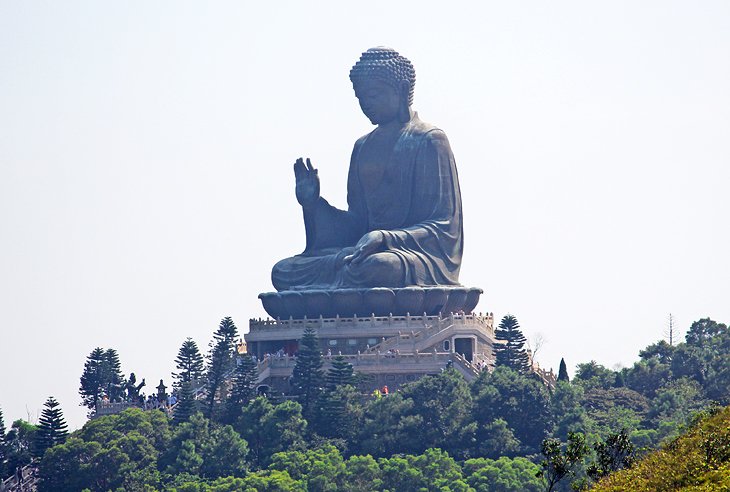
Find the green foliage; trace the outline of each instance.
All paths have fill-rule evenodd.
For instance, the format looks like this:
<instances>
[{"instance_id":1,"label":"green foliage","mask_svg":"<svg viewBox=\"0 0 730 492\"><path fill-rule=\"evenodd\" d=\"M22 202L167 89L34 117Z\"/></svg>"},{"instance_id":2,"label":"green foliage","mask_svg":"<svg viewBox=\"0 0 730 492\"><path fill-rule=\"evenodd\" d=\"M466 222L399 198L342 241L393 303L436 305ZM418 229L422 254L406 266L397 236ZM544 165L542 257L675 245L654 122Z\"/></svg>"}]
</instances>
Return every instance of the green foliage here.
<instances>
[{"instance_id":1,"label":"green foliage","mask_svg":"<svg viewBox=\"0 0 730 492\"><path fill-rule=\"evenodd\" d=\"M173 410L173 420L176 425L188 421L191 416L198 411L198 403L195 399L192 390L190 382L184 380L181 385L179 396Z\"/></svg>"},{"instance_id":2,"label":"green foliage","mask_svg":"<svg viewBox=\"0 0 730 492\"><path fill-rule=\"evenodd\" d=\"M8 454L6 442L6 429L2 409L0 409L0 481L9 473L6 467Z\"/></svg>"},{"instance_id":3,"label":"green foliage","mask_svg":"<svg viewBox=\"0 0 730 492\"><path fill-rule=\"evenodd\" d=\"M207 392L205 411L207 418L215 418L214 412L216 401L226 401L227 395L224 385L227 377L232 371L234 367L235 344L238 337L238 331L233 321L230 317L226 317L221 320L219 327L213 336L213 340L210 343L210 351L208 357L208 365L206 374L207 378L206 388Z\"/></svg>"},{"instance_id":4,"label":"green foliage","mask_svg":"<svg viewBox=\"0 0 730 492\"><path fill-rule=\"evenodd\" d=\"M319 448L303 451L292 451L274 454L269 469L288 472L293 479L298 480L305 484L308 491L339 491L343 489L345 473L345 465L342 457L337 449L330 445L325 445Z\"/></svg>"},{"instance_id":5,"label":"green foliage","mask_svg":"<svg viewBox=\"0 0 730 492\"><path fill-rule=\"evenodd\" d=\"M88 442L76 437L70 437L64 444L51 448L46 452L39 465L39 475L40 481L38 489L41 492L47 491L80 490L91 486L95 472L94 467L94 458L99 455L102 447L98 442Z\"/></svg>"},{"instance_id":6,"label":"green foliage","mask_svg":"<svg viewBox=\"0 0 730 492\"><path fill-rule=\"evenodd\" d=\"M345 473L343 491L352 492L365 492L382 490L383 482L381 478L381 471L379 465L371 455L364 456L351 456L345 463Z\"/></svg>"},{"instance_id":7,"label":"green foliage","mask_svg":"<svg viewBox=\"0 0 730 492\"><path fill-rule=\"evenodd\" d=\"M585 435L578 433L569 433L568 440L564 445L560 440L552 438L546 439L542 442L541 448L541 452L544 457L540 464L541 468L537 475L543 478L545 482L546 491L551 492L559 482L567 476L574 476L575 472L588 452L588 448L585 442Z\"/></svg>"},{"instance_id":8,"label":"green foliage","mask_svg":"<svg viewBox=\"0 0 730 492\"><path fill-rule=\"evenodd\" d=\"M664 339L647 347L638 353L642 360L647 361L654 358L663 364L670 364L672 360L675 349L675 346L670 345Z\"/></svg>"},{"instance_id":9,"label":"green foliage","mask_svg":"<svg viewBox=\"0 0 730 492\"><path fill-rule=\"evenodd\" d=\"M419 447L419 434L422 429L422 418L413 415L414 400L405 398L398 392L385 397L371 400L364 409L363 421L360 434L357 440L358 452L362 454L370 454L376 457L384 457L397 453L408 452Z\"/></svg>"},{"instance_id":10,"label":"green foliage","mask_svg":"<svg viewBox=\"0 0 730 492\"><path fill-rule=\"evenodd\" d=\"M19 466L24 466L31 462L33 446L35 441L35 435L38 429L35 425L20 419L13 422L10 429L5 436L6 468L9 472L13 471Z\"/></svg>"},{"instance_id":11,"label":"green foliage","mask_svg":"<svg viewBox=\"0 0 730 492\"><path fill-rule=\"evenodd\" d=\"M213 478L230 475L243 474L247 468L245 458L248 452L247 443L229 426L222 426L214 425L199 412L190 417L188 421L176 426L172 436L170 445L160 459L160 467L167 473L172 475L186 472L206 478Z\"/></svg>"},{"instance_id":12,"label":"green foliage","mask_svg":"<svg viewBox=\"0 0 730 492\"><path fill-rule=\"evenodd\" d=\"M394 492L449 491L469 491L469 486L465 483L459 464L445 452L439 449L429 449L419 456L407 455L403 457L395 456L389 459L384 458L379 461L383 479L383 490Z\"/></svg>"},{"instance_id":13,"label":"green foliage","mask_svg":"<svg viewBox=\"0 0 730 492\"><path fill-rule=\"evenodd\" d=\"M472 442L475 426L469 425L471 410L471 396L468 385L461 375L455 369L448 369L434 376L428 376L403 386L398 392L382 398L371 400L365 407L359 440L359 452L379 457L399 453L420 453L431 447L441 447L450 450L463 451L463 441Z\"/></svg>"},{"instance_id":14,"label":"green foliage","mask_svg":"<svg viewBox=\"0 0 730 492\"><path fill-rule=\"evenodd\" d=\"M559 369L557 381L562 382L569 382L569 376L567 371L567 367L564 358L563 359L562 357L559 365Z\"/></svg>"},{"instance_id":15,"label":"green foliage","mask_svg":"<svg viewBox=\"0 0 730 492\"><path fill-rule=\"evenodd\" d=\"M352 385L336 385L325 391L322 395L319 406L320 412L316 419L317 430L320 435L330 438L342 439L346 441L353 441L359 431L363 416L363 409L360 403L360 395Z\"/></svg>"},{"instance_id":16,"label":"green foliage","mask_svg":"<svg viewBox=\"0 0 730 492\"><path fill-rule=\"evenodd\" d=\"M613 430L625 428L634 431L645 418L649 408L649 402L647 398L635 391L628 388L613 388L603 389L599 387L593 387L585 391L582 404L591 420L595 422L599 433L605 436Z\"/></svg>"},{"instance_id":17,"label":"green foliage","mask_svg":"<svg viewBox=\"0 0 730 492\"><path fill-rule=\"evenodd\" d=\"M290 382L293 394L300 396L298 400L301 405L303 415L311 421L316 414L318 400L323 390L323 373L322 369L323 363L322 357L315 331L307 326L299 343L298 353Z\"/></svg>"},{"instance_id":18,"label":"green foliage","mask_svg":"<svg viewBox=\"0 0 730 492\"><path fill-rule=\"evenodd\" d=\"M142 490L147 486L157 487L160 483L161 475L157 468L157 460L161 451L168 448L170 440L170 431L167 417L160 411L144 411L135 408L126 410L120 414L101 417L91 420L63 444L50 448L41 460L39 471L41 478L40 490L80 490L84 488L95 490L107 490L122 487L128 490Z\"/></svg>"},{"instance_id":19,"label":"green foliage","mask_svg":"<svg viewBox=\"0 0 730 492\"><path fill-rule=\"evenodd\" d=\"M584 432L594 430L595 424L582 404L584 400L584 391L582 386L563 381L558 381L551 395L551 404L555 422L555 427L553 433L553 437L565 440L570 432Z\"/></svg>"},{"instance_id":20,"label":"green foliage","mask_svg":"<svg viewBox=\"0 0 730 492\"><path fill-rule=\"evenodd\" d=\"M174 380L173 387L176 389L181 389L183 383L188 382L192 385L202 380L204 373L204 360L195 341L188 337L183 343L179 350L175 360L176 368L179 372L172 374Z\"/></svg>"},{"instance_id":21,"label":"green foliage","mask_svg":"<svg viewBox=\"0 0 730 492\"><path fill-rule=\"evenodd\" d=\"M120 401L123 397L124 378L121 372L121 366L117 352L113 349L104 349L96 347L87 358L81 378L79 392L82 397L82 404L91 409L95 409L103 394L107 395L111 401Z\"/></svg>"},{"instance_id":22,"label":"green foliage","mask_svg":"<svg viewBox=\"0 0 730 492\"><path fill-rule=\"evenodd\" d=\"M232 384L230 395L226 401L223 419L223 423L234 424L241 415L243 407L249 403L256 395L255 385L258 377L258 372L256 364L250 354L244 354L236 357L236 365L231 382Z\"/></svg>"},{"instance_id":23,"label":"green foliage","mask_svg":"<svg viewBox=\"0 0 730 492\"><path fill-rule=\"evenodd\" d=\"M339 386L350 385L355 385L355 380L354 371L352 365L345 360L343 356L339 355L334 358L334 359L325 377L325 390L332 390Z\"/></svg>"},{"instance_id":24,"label":"green foliage","mask_svg":"<svg viewBox=\"0 0 730 492\"><path fill-rule=\"evenodd\" d=\"M615 386L616 373L593 360L587 363L582 363L578 364L576 373L573 380L573 383L579 384L587 390L596 388L603 389L608 389Z\"/></svg>"},{"instance_id":25,"label":"green foliage","mask_svg":"<svg viewBox=\"0 0 730 492\"><path fill-rule=\"evenodd\" d=\"M39 422L38 428L35 437L33 453L35 457L42 457L46 450L65 441L68 435L67 425L64 419L58 402L51 396L46 400Z\"/></svg>"},{"instance_id":26,"label":"green foliage","mask_svg":"<svg viewBox=\"0 0 730 492\"><path fill-rule=\"evenodd\" d=\"M523 375L504 367L497 367L492 373L484 372L472 385L475 407L473 417L478 426L477 437L478 442L486 440L489 436L487 426L497 419L505 420L516 437L529 452L535 452L544 438L548 436L553 427L549 393L543 383L537 378L531 375Z\"/></svg>"},{"instance_id":27,"label":"green foliage","mask_svg":"<svg viewBox=\"0 0 730 492\"><path fill-rule=\"evenodd\" d=\"M662 363L657 358L652 358L637 362L624 375L626 386L649 398L653 398L661 387L665 385L671 380L672 376L669 364Z\"/></svg>"},{"instance_id":28,"label":"green foliage","mask_svg":"<svg viewBox=\"0 0 730 492\"><path fill-rule=\"evenodd\" d=\"M504 366L521 373L527 373L530 369L530 364L529 357L524 347L526 339L521 331L517 319L512 315L507 315L503 317L495 331L495 337L497 342L494 346L494 350L497 366Z\"/></svg>"},{"instance_id":29,"label":"green foliage","mask_svg":"<svg viewBox=\"0 0 730 492\"><path fill-rule=\"evenodd\" d=\"M242 480L237 488L223 489L217 489L216 492L230 491L263 492L307 492L307 489L301 481L295 480L285 471L273 470L266 470L253 473L248 475Z\"/></svg>"},{"instance_id":30,"label":"green foliage","mask_svg":"<svg viewBox=\"0 0 730 492\"><path fill-rule=\"evenodd\" d=\"M510 458L503 456L496 460L484 458L469 459L465 462L463 469L468 485L478 492L541 492L543 488L543 481L536 476L540 471L540 466L523 457Z\"/></svg>"},{"instance_id":31,"label":"green foliage","mask_svg":"<svg viewBox=\"0 0 730 492\"><path fill-rule=\"evenodd\" d=\"M520 440L516 438L512 430L504 419L498 418L481 427L480 435L482 438L477 445L476 452L477 455L495 459L502 456L507 457L513 457L519 454L522 448Z\"/></svg>"},{"instance_id":32,"label":"green foliage","mask_svg":"<svg viewBox=\"0 0 730 492\"><path fill-rule=\"evenodd\" d=\"M713 415L709 414L701 420L686 434L670 442L661 449L650 454L639 461L632 467L610 475L603 479L593 490L597 492L616 492L630 490L659 492L679 490L694 491L720 491L727 490L727 485L730 481L730 406Z\"/></svg>"},{"instance_id":33,"label":"green foliage","mask_svg":"<svg viewBox=\"0 0 730 492\"><path fill-rule=\"evenodd\" d=\"M663 422L670 422L679 427L689 423L694 414L709 406L710 402L703 398L702 388L695 380L685 377L673 381L658 390L655 397L651 401L650 408L648 416L657 428Z\"/></svg>"},{"instance_id":34,"label":"green foliage","mask_svg":"<svg viewBox=\"0 0 730 492\"><path fill-rule=\"evenodd\" d=\"M563 359L558 384L549 390L535 375L499 366L492 373L484 372L470 385L452 368L405 385L386 397L365 399L355 390L352 366L338 356L325 376L322 371L322 357L313 330L302 337L295 377L292 382L300 402L308 406L306 421L301 404L290 400L276 405L264 398L252 398L257 369L248 356L234 367L236 328L230 318L223 319L211 345L207 378L209 389L205 409L217 418L211 421L197 412L190 382L193 366L178 367L180 397L172 420L162 412L131 409L115 415L93 419L63 443L54 446L44 433L61 415L44 415L39 428L17 420L5 436L0 412L0 473L29 462L36 442L35 452L48 448L39 464L40 490L174 490L191 492L244 490L443 491L568 490L567 476L575 477L572 486L585 486L588 440L596 457L587 471L602 484L632 470L612 471L630 465L634 447L651 448L676 436L694 421L696 412L707 409L712 399L723 401L730 397L730 336L726 326L705 318L694 323L685 342L673 347L661 341L641 350L641 359L629 368L614 372L594 362L580 364L571 383ZM687 436L671 441L663 451L669 455L687 439L695 441L683 448L690 471L664 467L660 478L654 468L642 466L644 475L660 481L636 490L715 490L729 480L730 439L727 420L714 424L699 423ZM88 382L85 404L104 394L118 392L123 383L116 351L98 348L88 358L81 384ZM529 460L542 448L544 457L541 468ZM189 338L184 345L191 361L197 349ZM235 427L219 425L219 421L235 423ZM609 490L634 490L632 481L631 486ZM466 460L462 467L452 457ZM535 476L538 467L544 480Z\"/></svg>"},{"instance_id":35,"label":"green foliage","mask_svg":"<svg viewBox=\"0 0 730 492\"><path fill-rule=\"evenodd\" d=\"M422 452L428 448L441 447L453 452L457 452L462 441L459 437L465 429L471 414L472 399L469 387L461 374L455 369L451 368L443 371L437 375L423 377L416 381L403 386L400 391L403 397L414 401L409 413L420 421L421 427L418 437L418 445L411 451Z\"/></svg>"},{"instance_id":36,"label":"green foliage","mask_svg":"<svg viewBox=\"0 0 730 492\"><path fill-rule=\"evenodd\" d=\"M266 398L258 397L250 402L243 410L236 427L237 432L247 441L250 451L249 458L254 466L262 467L268 465L273 455L278 452L302 450L306 447L304 437L307 427L307 421L303 419L301 405L292 401L286 401L275 406L270 403Z\"/></svg>"},{"instance_id":37,"label":"green foliage","mask_svg":"<svg viewBox=\"0 0 730 492\"><path fill-rule=\"evenodd\" d=\"M635 450L633 445L630 440L626 429L622 429L619 433L612 433L603 441L597 442L593 446L596 456L595 461L588 466L587 473L592 480L599 480L609 474L622 469L630 467L635 462Z\"/></svg>"}]
</instances>

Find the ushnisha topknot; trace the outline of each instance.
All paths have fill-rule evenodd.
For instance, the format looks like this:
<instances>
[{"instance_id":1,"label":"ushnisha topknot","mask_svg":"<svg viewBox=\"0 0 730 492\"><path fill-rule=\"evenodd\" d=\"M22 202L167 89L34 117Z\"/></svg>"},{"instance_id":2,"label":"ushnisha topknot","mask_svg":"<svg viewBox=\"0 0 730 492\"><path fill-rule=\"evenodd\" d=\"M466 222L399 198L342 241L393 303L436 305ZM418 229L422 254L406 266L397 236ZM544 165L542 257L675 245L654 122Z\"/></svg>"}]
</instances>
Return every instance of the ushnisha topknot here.
<instances>
[{"instance_id":1,"label":"ushnisha topknot","mask_svg":"<svg viewBox=\"0 0 730 492\"><path fill-rule=\"evenodd\" d=\"M401 81L408 81L410 84L408 103L409 107L413 103L413 99L415 80L415 71L410 61L391 48L383 47L377 47L369 49L363 53L358 61L352 68L350 72L350 78L353 84L368 78L376 78L398 89Z\"/></svg>"}]
</instances>

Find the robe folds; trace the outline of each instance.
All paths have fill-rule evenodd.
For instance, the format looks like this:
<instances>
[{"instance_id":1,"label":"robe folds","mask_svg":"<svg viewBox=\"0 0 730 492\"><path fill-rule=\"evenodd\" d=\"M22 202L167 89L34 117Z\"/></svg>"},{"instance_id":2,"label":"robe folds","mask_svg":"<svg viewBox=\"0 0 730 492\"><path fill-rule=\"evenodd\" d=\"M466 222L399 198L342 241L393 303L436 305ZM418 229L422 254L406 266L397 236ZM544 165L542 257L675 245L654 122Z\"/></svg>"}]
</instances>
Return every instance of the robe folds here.
<instances>
[{"instance_id":1,"label":"robe folds","mask_svg":"<svg viewBox=\"0 0 730 492\"><path fill-rule=\"evenodd\" d=\"M302 254L282 260L275 265L272 272L272 282L277 290L292 290L424 286L457 286L463 248L462 208L456 165L447 137L440 129L420 121L415 114L401 131L385 168L381 182L369 192L365 191L359 177L360 151L371 134L365 135L357 141L352 154L347 183L347 211L339 210L320 197L314 206L305 208L306 248ZM384 238L383 248L357 265L344 263L345 256L353 253L355 244L369 231L382 231Z\"/></svg>"}]
</instances>

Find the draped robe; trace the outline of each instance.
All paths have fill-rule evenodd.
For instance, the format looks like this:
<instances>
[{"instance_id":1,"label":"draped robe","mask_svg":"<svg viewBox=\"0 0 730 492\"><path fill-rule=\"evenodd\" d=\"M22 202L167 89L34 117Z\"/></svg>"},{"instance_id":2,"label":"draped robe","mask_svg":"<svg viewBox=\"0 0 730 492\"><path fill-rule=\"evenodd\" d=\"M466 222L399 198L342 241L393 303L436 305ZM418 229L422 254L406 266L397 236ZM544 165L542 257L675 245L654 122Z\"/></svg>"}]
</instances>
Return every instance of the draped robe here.
<instances>
[{"instance_id":1,"label":"draped robe","mask_svg":"<svg viewBox=\"0 0 730 492\"><path fill-rule=\"evenodd\" d=\"M402 129L386 165L379 185L366 192L360 179L360 152L372 133L360 138L354 146L348 176L347 211L339 210L320 197L314 206L304 209L306 248L302 254L279 261L272 270L272 282L277 290L295 290L416 286L457 285L463 247L462 213L460 192L455 161L447 138L443 131L419 120L416 114ZM385 239L382 248L358 264L345 264L344 257L353 253L355 244L369 231L381 231Z\"/></svg>"}]
</instances>

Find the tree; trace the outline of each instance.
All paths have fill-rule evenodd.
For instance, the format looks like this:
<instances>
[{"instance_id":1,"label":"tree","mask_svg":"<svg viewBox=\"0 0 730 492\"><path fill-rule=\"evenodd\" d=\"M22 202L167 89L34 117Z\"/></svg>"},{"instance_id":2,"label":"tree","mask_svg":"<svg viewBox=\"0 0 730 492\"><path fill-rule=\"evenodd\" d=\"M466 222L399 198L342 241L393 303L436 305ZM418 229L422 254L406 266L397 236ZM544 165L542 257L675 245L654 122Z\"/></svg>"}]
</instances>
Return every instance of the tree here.
<instances>
[{"instance_id":1,"label":"tree","mask_svg":"<svg viewBox=\"0 0 730 492\"><path fill-rule=\"evenodd\" d=\"M478 492L541 492L543 488L542 481L536 476L540 469L538 465L523 457L510 458L503 456L495 460L484 458L469 459L464 463L463 470L468 484Z\"/></svg>"},{"instance_id":2,"label":"tree","mask_svg":"<svg viewBox=\"0 0 730 492\"><path fill-rule=\"evenodd\" d=\"M325 378L325 384L318 403L318 412L310 422L319 434L326 437L343 439L347 441L353 440L358 430L362 417L362 407L359 394L354 387L355 377L352 365L345 360L343 356L339 355L334 358Z\"/></svg>"},{"instance_id":3,"label":"tree","mask_svg":"<svg viewBox=\"0 0 730 492\"><path fill-rule=\"evenodd\" d=\"M451 368L443 371L436 375L423 377L414 382L403 386L400 391L404 398L412 400L413 405L408 415L418 418L422 422L418 438L418 447L411 452L423 452L429 448L441 448L453 453L458 452L460 447L457 443L461 442L460 436L465 430L474 431L474 426L468 426L472 405L472 397L468 385L462 375L455 369Z\"/></svg>"},{"instance_id":4,"label":"tree","mask_svg":"<svg viewBox=\"0 0 730 492\"><path fill-rule=\"evenodd\" d=\"M174 380L173 387L177 389L181 389L182 383L187 382L194 384L202 379L204 374L204 360L195 341L188 337L183 343L179 350L175 360L176 368L179 372L172 374Z\"/></svg>"},{"instance_id":5,"label":"tree","mask_svg":"<svg viewBox=\"0 0 730 492\"><path fill-rule=\"evenodd\" d=\"M595 429L595 422L588 415L585 408L581 404L584 398L584 391L581 386L562 381L558 381L555 387L551 393L551 404L555 426L552 437L566 439L570 432L584 432Z\"/></svg>"},{"instance_id":6,"label":"tree","mask_svg":"<svg viewBox=\"0 0 730 492\"><path fill-rule=\"evenodd\" d=\"M314 422L320 435L330 438L342 439L348 442L353 442L359 430L362 421L363 411L360 401L361 396L352 385L338 385L332 389L324 392L321 398L319 406L319 414Z\"/></svg>"},{"instance_id":7,"label":"tree","mask_svg":"<svg viewBox=\"0 0 730 492\"><path fill-rule=\"evenodd\" d=\"M504 366L521 373L527 373L530 369L530 364L529 357L524 347L526 340L520 329L517 319L512 315L507 315L502 318L498 327L495 331L495 337L497 342L494 346L495 357L497 366Z\"/></svg>"},{"instance_id":8,"label":"tree","mask_svg":"<svg viewBox=\"0 0 730 492\"><path fill-rule=\"evenodd\" d=\"M197 402L194 397L190 382L186 381L182 383L182 384L177 402L173 409L173 422L178 425L189 420L190 417L197 411L198 407Z\"/></svg>"},{"instance_id":9,"label":"tree","mask_svg":"<svg viewBox=\"0 0 730 492\"><path fill-rule=\"evenodd\" d=\"M7 472L6 467L5 468L7 458L6 441L6 429L3 416L2 409L0 409L0 481L6 476Z\"/></svg>"},{"instance_id":10,"label":"tree","mask_svg":"<svg viewBox=\"0 0 730 492\"><path fill-rule=\"evenodd\" d=\"M552 416L549 393L543 382L533 375L521 374L501 365L491 373L484 371L472 385L475 406L473 417L478 426L477 442L482 442L488 438L489 425L498 418L505 420L517 439L532 452L537 452L542 441L552 430Z\"/></svg>"},{"instance_id":11,"label":"tree","mask_svg":"<svg viewBox=\"0 0 730 492\"><path fill-rule=\"evenodd\" d=\"M659 362L667 364L671 363L673 353L676 347L671 345L664 340L660 340L660 341L647 347L638 353L642 360L648 360L655 357Z\"/></svg>"},{"instance_id":12,"label":"tree","mask_svg":"<svg viewBox=\"0 0 730 492\"><path fill-rule=\"evenodd\" d=\"M301 406L298 402L286 401L274 406L265 397L257 397L246 406L235 428L248 444L250 451L250 458L252 462L260 467L267 466L273 454L284 451L305 449L304 433L307 427L307 421L302 417Z\"/></svg>"},{"instance_id":13,"label":"tree","mask_svg":"<svg viewBox=\"0 0 730 492\"><path fill-rule=\"evenodd\" d=\"M301 480L307 490L317 491L338 490L346 490L344 481L345 473L345 466L344 461L338 449L328 443L316 448L303 451L295 451L281 452L274 455L269 469L288 472L294 480Z\"/></svg>"},{"instance_id":14,"label":"tree","mask_svg":"<svg viewBox=\"0 0 730 492\"><path fill-rule=\"evenodd\" d=\"M661 362L655 358L649 358L651 359L635 362L632 368L625 372L625 382L626 386L640 393L648 398L653 398L658 390L669 382L672 378L670 366Z\"/></svg>"},{"instance_id":15,"label":"tree","mask_svg":"<svg viewBox=\"0 0 730 492\"><path fill-rule=\"evenodd\" d=\"M337 386L354 385L355 381L353 366L345 360L343 356L339 355L334 358L334 359L330 368L325 377L325 390L334 390Z\"/></svg>"},{"instance_id":16,"label":"tree","mask_svg":"<svg viewBox=\"0 0 730 492\"><path fill-rule=\"evenodd\" d=\"M519 454L521 447L521 442L516 437L506 421L502 418L498 418L480 428L480 434L484 438L477 443L477 455L495 459L502 457L513 457Z\"/></svg>"},{"instance_id":17,"label":"tree","mask_svg":"<svg viewBox=\"0 0 730 492\"><path fill-rule=\"evenodd\" d=\"M234 360L235 344L238 337L237 329L233 321L229 316L222 319L218 329L213 335L213 339L210 344L210 352L208 357L207 380L207 384L206 413L209 418L213 417L215 404L217 398L225 402L227 395L223 394L219 394L223 388L223 384L234 367Z\"/></svg>"},{"instance_id":18,"label":"tree","mask_svg":"<svg viewBox=\"0 0 730 492\"><path fill-rule=\"evenodd\" d=\"M358 447L358 454L368 454L378 457L390 456L397 453L402 453L417 449L420 445L420 432L422 428L421 418L413 415L414 400L404 398L400 392L395 392L386 397L378 398L371 400L366 404L359 436L355 441Z\"/></svg>"},{"instance_id":19,"label":"tree","mask_svg":"<svg viewBox=\"0 0 730 492\"><path fill-rule=\"evenodd\" d=\"M608 389L614 386L616 377L616 373L593 360L589 361L591 362L578 364L576 372L572 382L582 385L587 390L594 388Z\"/></svg>"},{"instance_id":20,"label":"tree","mask_svg":"<svg viewBox=\"0 0 730 492\"><path fill-rule=\"evenodd\" d=\"M577 433L570 433L568 437L568 442L564 445L560 440L552 438L546 439L542 442L541 451L544 457L540 464L542 469L538 472L540 477L544 478L546 492L551 492L560 481L567 476L575 474L575 470L579 465L588 452L588 448L585 442L585 435Z\"/></svg>"},{"instance_id":21,"label":"tree","mask_svg":"<svg viewBox=\"0 0 730 492\"><path fill-rule=\"evenodd\" d=\"M104 384L103 364L105 359L104 351L102 348L96 347L87 358L81 378L81 385L79 391L82 397L83 404L90 409L95 409L100 399Z\"/></svg>"},{"instance_id":22,"label":"tree","mask_svg":"<svg viewBox=\"0 0 730 492\"><path fill-rule=\"evenodd\" d=\"M9 471L13 471L19 466L24 466L31 462L33 446L35 441L35 434L38 430L37 426L21 419L18 419L12 423L11 427L5 437L5 448L7 455L6 467Z\"/></svg>"},{"instance_id":23,"label":"tree","mask_svg":"<svg viewBox=\"0 0 730 492\"><path fill-rule=\"evenodd\" d=\"M569 382L569 375L568 375L566 363L562 357L560 363L559 367L559 371L557 381L564 382Z\"/></svg>"},{"instance_id":24,"label":"tree","mask_svg":"<svg viewBox=\"0 0 730 492\"><path fill-rule=\"evenodd\" d=\"M592 480L597 481L611 473L631 466L635 460L635 456L634 447L630 440L626 429L623 429L619 432L610 434L605 441L596 442L593 447L596 453L596 459L587 469L587 473Z\"/></svg>"},{"instance_id":25,"label":"tree","mask_svg":"<svg viewBox=\"0 0 730 492\"><path fill-rule=\"evenodd\" d=\"M234 424L240 416L243 408L256 396L256 391L255 386L258 379L258 373L257 366L250 354L244 354L236 358L236 367L234 371L230 396L226 402L225 414L223 421L228 424Z\"/></svg>"},{"instance_id":26,"label":"tree","mask_svg":"<svg viewBox=\"0 0 730 492\"><path fill-rule=\"evenodd\" d=\"M99 472L92 467L92 459L101 452L102 446L99 442L93 441L89 442L76 437L70 437L64 444L51 448L45 454L39 464L39 474L40 482L38 488L39 492L45 492L81 490L90 486L94 475Z\"/></svg>"},{"instance_id":27,"label":"tree","mask_svg":"<svg viewBox=\"0 0 730 492\"><path fill-rule=\"evenodd\" d=\"M104 353L104 360L102 365L104 390L111 401L119 401L123 398L124 376L121 370L121 364L119 356L115 349L109 348Z\"/></svg>"},{"instance_id":28,"label":"tree","mask_svg":"<svg viewBox=\"0 0 730 492\"><path fill-rule=\"evenodd\" d=\"M137 408L130 408L118 414L99 417L89 421L63 444L48 449L40 462L39 473L41 480L39 491L74 490L159 490L161 477L157 467L157 459L161 450L168 449L170 444L170 435L167 417L161 411L147 412Z\"/></svg>"},{"instance_id":29,"label":"tree","mask_svg":"<svg viewBox=\"0 0 730 492\"><path fill-rule=\"evenodd\" d=\"M51 396L46 400L39 422L38 429L35 435L34 450L34 456L38 457L42 457L47 449L64 442L68 436L67 426L58 402Z\"/></svg>"},{"instance_id":30,"label":"tree","mask_svg":"<svg viewBox=\"0 0 730 492\"><path fill-rule=\"evenodd\" d=\"M313 328L307 326L299 343L299 348L290 383L294 394L299 396L299 402L302 407L302 413L307 420L312 419L316 411L316 404L322 392L323 378L323 361L316 333Z\"/></svg>"},{"instance_id":31,"label":"tree","mask_svg":"<svg viewBox=\"0 0 730 492\"><path fill-rule=\"evenodd\" d=\"M717 323L709 318L703 318L693 323L689 329L685 337L686 344L695 347L701 348L711 343L712 339L723 332L727 332L727 326L721 323Z\"/></svg>"},{"instance_id":32,"label":"tree","mask_svg":"<svg viewBox=\"0 0 730 492\"><path fill-rule=\"evenodd\" d=\"M104 393L112 401L121 400L124 381L118 354L115 349L103 349L97 346L87 358L80 381L81 385L79 391L82 398L82 404L90 409L94 409Z\"/></svg>"}]
</instances>

